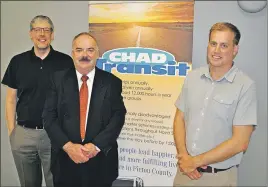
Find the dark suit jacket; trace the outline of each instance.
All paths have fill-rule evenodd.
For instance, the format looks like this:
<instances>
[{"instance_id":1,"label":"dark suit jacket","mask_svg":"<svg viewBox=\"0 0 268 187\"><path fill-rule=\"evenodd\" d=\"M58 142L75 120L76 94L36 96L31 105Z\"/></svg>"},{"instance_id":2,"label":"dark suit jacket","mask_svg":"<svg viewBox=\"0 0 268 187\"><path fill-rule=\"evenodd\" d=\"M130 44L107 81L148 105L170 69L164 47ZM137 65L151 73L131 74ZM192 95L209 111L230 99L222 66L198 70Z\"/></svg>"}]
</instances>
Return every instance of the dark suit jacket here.
<instances>
[{"instance_id":1,"label":"dark suit jacket","mask_svg":"<svg viewBox=\"0 0 268 187\"><path fill-rule=\"evenodd\" d=\"M77 76L74 68L56 72L52 76L43 113L43 120L45 129L52 143L52 158L51 169L54 176L54 180L79 180L79 176L82 174L87 178L91 180L100 180L109 183L116 179L118 175L118 164L117 139L124 124L126 111L121 94L122 90L122 81L111 73L101 70L96 67L94 82L93 83L91 99L89 108L85 140L82 142L80 135L79 90ZM69 157L62 148L68 141L81 144L92 143L97 146L102 151L95 157L83 164L75 164Z\"/></svg>"}]
</instances>

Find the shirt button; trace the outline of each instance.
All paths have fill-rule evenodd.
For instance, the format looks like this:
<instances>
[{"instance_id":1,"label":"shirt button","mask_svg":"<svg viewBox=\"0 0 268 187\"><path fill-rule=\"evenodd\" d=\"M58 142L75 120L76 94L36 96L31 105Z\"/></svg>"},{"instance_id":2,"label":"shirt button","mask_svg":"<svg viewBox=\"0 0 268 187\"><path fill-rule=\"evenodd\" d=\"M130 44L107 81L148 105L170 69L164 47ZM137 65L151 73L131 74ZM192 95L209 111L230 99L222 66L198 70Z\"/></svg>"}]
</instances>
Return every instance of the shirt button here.
<instances>
[{"instance_id":1,"label":"shirt button","mask_svg":"<svg viewBox=\"0 0 268 187\"><path fill-rule=\"evenodd\" d=\"M214 82L212 82L212 85L214 85Z\"/></svg>"},{"instance_id":2,"label":"shirt button","mask_svg":"<svg viewBox=\"0 0 268 187\"><path fill-rule=\"evenodd\" d=\"M200 131L200 128L195 129L198 131Z\"/></svg>"},{"instance_id":3,"label":"shirt button","mask_svg":"<svg viewBox=\"0 0 268 187\"><path fill-rule=\"evenodd\" d=\"M201 116L204 116L204 112L201 112Z\"/></svg>"},{"instance_id":4,"label":"shirt button","mask_svg":"<svg viewBox=\"0 0 268 187\"><path fill-rule=\"evenodd\" d=\"M208 100L208 97L206 97L206 100Z\"/></svg>"}]
</instances>

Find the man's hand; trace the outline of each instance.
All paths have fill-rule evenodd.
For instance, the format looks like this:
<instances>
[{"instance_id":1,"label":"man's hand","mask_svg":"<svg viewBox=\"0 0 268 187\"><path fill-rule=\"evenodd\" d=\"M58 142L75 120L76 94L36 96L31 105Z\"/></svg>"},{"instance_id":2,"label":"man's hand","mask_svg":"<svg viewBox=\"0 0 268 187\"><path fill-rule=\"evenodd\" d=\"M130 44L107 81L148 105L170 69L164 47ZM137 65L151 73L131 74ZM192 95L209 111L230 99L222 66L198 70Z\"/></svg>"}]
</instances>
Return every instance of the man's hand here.
<instances>
[{"instance_id":1,"label":"man's hand","mask_svg":"<svg viewBox=\"0 0 268 187\"><path fill-rule=\"evenodd\" d=\"M186 175L190 178L190 179L195 180L199 179L202 175L202 173L200 173L196 168L194 171L187 173L183 173Z\"/></svg>"},{"instance_id":2,"label":"man's hand","mask_svg":"<svg viewBox=\"0 0 268 187\"><path fill-rule=\"evenodd\" d=\"M184 155L180 154L178 156L178 162L179 166L183 171L184 173L188 173L194 171L197 167L192 156L183 154Z\"/></svg>"},{"instance_id":3,"label":"man's hand","mask_svg":"<svg viewBox=\"0 0 268 187\"><path fill-rule=\"evenodd\" d=\"M94 144L90 143L84 145L84 147L89 151L83 151L85 150L82 151L85 156L90 159L96 156L99 152L96 148L96 146Z\"/></svg>"},{"instance_id":4,"label":"man's hand","mask_svg":"<svg viewBox=\"0 0 268 187\"><path fill-rule=\"evenodd\" d=\"M16 112L17 94L17 89L14 89L9 87L7 88L6 101L6 118L8 133L8 135L9 137L14 129L16 121Z\"/></svg>"},{"instance_id":5,"label":"man's hand","mask_svg":"<svg viewBox=\"0 0 268 187\"><path fill-rule=\"evenodd\" d=\"M67 142L69 143L66 143L63 147L64 150L73 161L78 164L80 163L84 163L88 161L90 159L84 155L83 152L85 152L90 151L87 148L82 145L78 144L74 144L71 142Z\"/></svg>"},{"instance_id":6,"label":"man's hand","mask_svg":"<svg viewBox=\"0 0 268 187\"><path fill-rule=\"evenodd\" d=\"M187 154L180 154L177 156L178 160L178 165L181 172L186 175L193 180L195 180L199 179L202 175L202 173L201 173L197 170L197 166L195 162L194 157L191 156ZM202 167L205 168L207 167Z\"/></svg>"}]
</instances>

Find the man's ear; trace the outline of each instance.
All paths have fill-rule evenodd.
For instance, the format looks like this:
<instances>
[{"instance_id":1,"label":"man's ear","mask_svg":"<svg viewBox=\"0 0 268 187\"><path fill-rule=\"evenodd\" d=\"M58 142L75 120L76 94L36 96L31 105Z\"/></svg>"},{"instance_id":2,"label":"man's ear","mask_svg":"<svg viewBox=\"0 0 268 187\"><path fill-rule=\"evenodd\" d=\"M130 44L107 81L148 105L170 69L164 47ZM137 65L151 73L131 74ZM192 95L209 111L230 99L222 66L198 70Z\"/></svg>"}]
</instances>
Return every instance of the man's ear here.
<instances>
[{"instance_id":1,"label":"man's ear","mask_svg":"<svg viewBox=\"0 0 268 187\"><path fill-rule=\"evenodd\" d=\"M51 34L51 41L55 40L54 39L54 30Z\"/></svg>"},{"instance_id":2,"label":"man's ear","mask_svg":"<svg viewBox=\"0 0 268 187\"><path fill-rule=\"evenodd\" d=\"M32 34L30 30L29 32L29 36L32 41Z\"/></svg>"},{"instance_id":3,"label":"man's ear","mask_svg":"<svg viewBox=\"0 0 268 187\"><path fill-rule=\"evenodd\" d=\"M239 49L239 45L235 45L234 48L233 56L234 55L235 57L238 53Z\"/></svg>"}]
</instances>

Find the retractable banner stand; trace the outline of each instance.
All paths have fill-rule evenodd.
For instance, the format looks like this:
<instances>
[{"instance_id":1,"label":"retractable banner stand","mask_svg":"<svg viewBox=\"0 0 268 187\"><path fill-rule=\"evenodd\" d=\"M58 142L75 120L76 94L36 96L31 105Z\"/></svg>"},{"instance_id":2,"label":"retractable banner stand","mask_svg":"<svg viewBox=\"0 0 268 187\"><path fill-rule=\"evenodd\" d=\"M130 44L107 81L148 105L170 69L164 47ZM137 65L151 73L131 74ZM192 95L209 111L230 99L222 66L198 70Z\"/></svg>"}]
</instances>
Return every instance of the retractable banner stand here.
<instances>
[{"instance_id":1,"label":"retractable banner stand","mask_svg":"<svg viewBox=\"0 0 268 187\"><path fill-rule=\"evenodd\" d=\"M126 121L118 139L119 167L119 176L113 185L118 186L172 186L177 168L176 149L174 145L173 132L173 121L176 109L174 104L181 90L185 77L192 68L192 49L193 29L194 1L89 1L89 31L98 41L100 56L97 63L97 67L101 69L112 73L122 79L123 87L122 95L127 109Z\"/></svg>"}]
</instances>

